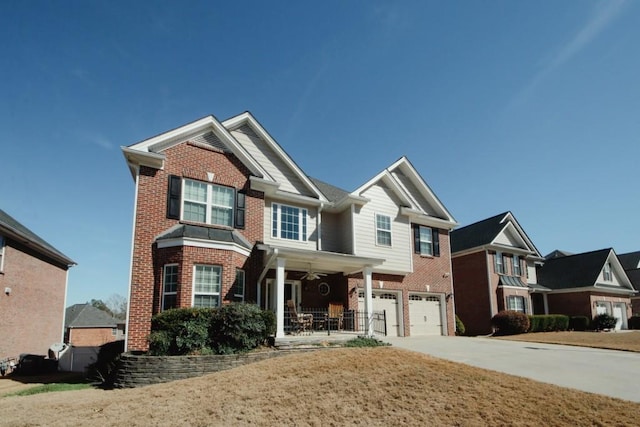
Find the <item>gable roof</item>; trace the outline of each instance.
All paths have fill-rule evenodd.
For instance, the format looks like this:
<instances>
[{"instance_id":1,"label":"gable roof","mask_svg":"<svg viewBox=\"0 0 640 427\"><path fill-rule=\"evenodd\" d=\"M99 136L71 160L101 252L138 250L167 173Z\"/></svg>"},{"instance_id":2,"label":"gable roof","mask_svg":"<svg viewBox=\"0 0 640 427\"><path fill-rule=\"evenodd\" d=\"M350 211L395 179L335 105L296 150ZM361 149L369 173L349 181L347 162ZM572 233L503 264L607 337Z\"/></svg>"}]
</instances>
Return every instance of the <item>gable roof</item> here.
<instances>
[{"instance_id":1,"label":"gable roof","mask_svg":"<svg viewBox=\"0 0 640 427\"><path fill-rule=\"evenodd\" d=\"M4 211L0 209L0 235L4 235L25 245L59 263L65 265L69 268L76 263L43 239L16 220Z\"/></svg>"},{"instance_id":2,"label":"gable roof","mask_svg":"<svg viewBox=\"0 0 640 427\"><path fill-rule=\"evenodd\" d=\"M515 238L521 242L524 251L535 257L541 258L541 255L531 240L510 211L502 213L455 230L450 233L452 255L453 254L477 248L494 247L499 248L500 244L496 243L496 239L504 232L515 233Z\"/></svg>"},{"instance_id":3,"label":"gable roof","mask_svg":"<svg viewBox=\"0 0 640 427\"><path fill-rule=\"evenodd\" d=\"M396 195L402 204L401 209L401 214L409 216L412 222L435 226L451 230L458 225L455 219L405 156L397 160L350 194L355 197L361 197L366 190L382 181Z\"/></svg>"},{"instance_id":4,"label":"gable roof","mask_svg":"<svg viewBox=\"0 0 640 427\"><path fill-rule=\"evenodd\" d=\"M628 283L622 283L618 290L628 291L632 291L633 288L616 256L614 250L609 248L599 250L547 259L542 267L537 270L537 277L538 283L553 290L592 287L596 287L598 279L607 261L609 260L615 273L625 281L626 278ZM598 288L613 289L613 286L598 285Z\"/></svg>"},{"instance_id":5,"label":"gable roof","mask_svg":"<svg viewBox=\"0 0 640 427\"><path fill-rule=\"evenodd\" d=\"M573 253L556 249L545 256L545 260L567 256L573 255Z\"/></svg>"},{"instance_id":6,"label":"gable roof","mask_svg":"<svg viewBox=\"0 0 640 427\"><path fill-rule=\"evenodd\" d=\"M635 251L637 252L632 252L623 254L619 254L618 257L624 269L627 270L636 269L640 268L640 251Z\"/></svg>"},{"instance_id":7,"label":"gable roof","mask_svg":"<svg viewBox=\"0 0 640 427\"><path fill-rule=\"evenodd\" d=\"M119 324L125 323L111 316L106 312L95 307L90 304L86 303L84 304L76 304L66 308L65 313L65 328L76 328L99 327L115 327Z\"/></svg>"}]
</instances>

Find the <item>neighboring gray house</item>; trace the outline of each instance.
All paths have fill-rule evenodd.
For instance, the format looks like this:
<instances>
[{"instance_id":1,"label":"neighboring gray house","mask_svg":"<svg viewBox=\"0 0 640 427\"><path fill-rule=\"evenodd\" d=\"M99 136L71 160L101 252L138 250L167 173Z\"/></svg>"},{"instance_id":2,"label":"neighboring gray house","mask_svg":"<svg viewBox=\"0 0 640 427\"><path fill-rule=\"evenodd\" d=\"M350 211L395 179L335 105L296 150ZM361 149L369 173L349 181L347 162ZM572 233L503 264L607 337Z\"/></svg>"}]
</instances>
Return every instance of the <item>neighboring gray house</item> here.
<instances>
[{"instance_id":1,"label":"neighboring gray house","mask_svg":"<svg viewBox=\"0 0 640 427\"><path fill-rule=\"evenodd\" d=\"M93 347L100 346L106 343L124 339L124 333L125 321L114 318L106 312L87 303L85 304L76 304L71 306L66 309L65 318L65 342L76 347Z\"/></svg>"}]
</instances>

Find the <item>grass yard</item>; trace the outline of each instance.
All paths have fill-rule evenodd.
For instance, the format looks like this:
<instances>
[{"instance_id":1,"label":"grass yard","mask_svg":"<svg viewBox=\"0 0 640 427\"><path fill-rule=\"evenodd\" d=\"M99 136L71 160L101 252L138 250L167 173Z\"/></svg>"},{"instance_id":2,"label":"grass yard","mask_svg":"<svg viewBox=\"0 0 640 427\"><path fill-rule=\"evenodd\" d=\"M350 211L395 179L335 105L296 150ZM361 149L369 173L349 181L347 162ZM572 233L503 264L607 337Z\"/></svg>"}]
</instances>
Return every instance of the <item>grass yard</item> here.
<instances>
[{"instance_id":1,"label":"grass yard","mask_svg":"<svg viewBox=\"0 0 640 427\"><path fill-rule=\"evenodd\" d=\"M627 351L640 352L640 330L616 332L546 332L532 333L493 338L497 339L557 344L573 345Z\"/></svg>"},{"instance_id":2,"label":"grass yard","mask_svg":"<svg viewBox=\"0 0 640 427\"><path fill-rule=\"evenodd\" d=\"M96 389L0 398L0 410L3 426L121 425L136 426L161 425L171 426L240 425L269 426L275 425L320 426L442 425L447 426L510 425L536 426L543 425L565 426L586 425L636 425L640 404L572 390L471 367L392 347L342 348L290 355L192 379L134 389L106 391Z\"/></svg>"}]
</instances>

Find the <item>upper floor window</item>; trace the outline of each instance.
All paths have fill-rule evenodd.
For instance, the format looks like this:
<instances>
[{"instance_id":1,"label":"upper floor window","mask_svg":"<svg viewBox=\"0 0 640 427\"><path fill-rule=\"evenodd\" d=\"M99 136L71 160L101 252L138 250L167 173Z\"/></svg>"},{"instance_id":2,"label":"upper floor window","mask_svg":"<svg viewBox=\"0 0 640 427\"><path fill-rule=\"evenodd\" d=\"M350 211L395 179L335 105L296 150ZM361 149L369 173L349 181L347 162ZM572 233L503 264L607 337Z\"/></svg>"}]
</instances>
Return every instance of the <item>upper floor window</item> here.
<instances>
[{"instance_id":1,"label":"upper floor window","mask_svg":"<svg viewBox=\"0 0 640 427\"><path fill-rule=\"evenodd\" d=\"M4 237L0 235L0 272L4 271L3 270L4 257L5 245Z\"/></svg>"},{"instance_id":2,"label":"upper floor window","mask_svg":"<svg viewBox=\"0 0 640 427\"><path fill-rule=\"evenodd\" d=\"M520 257L517 255L513 255L513 275L516 276L521 276L521 264Z\"/></svg>"},{"instance_id":3,"label":"upper floor window","mask_svg":"<svg viewBox=\"0 0 640 427\"><path fill-rule=\"evenodd\" d=\"M244 302L245 286L245 271L240 269L236 269L236 276L235 281L233 285L232 291L234 298Z\"/></svg>"},{"instance_id":4,"label":"upper floor window","mask_svg":"<svg viewBox=\"0 0 640 427\"><path fill-rule=\"evenodd\" d=\"M376 214L376 244L383 246L391 246L392 241L391 236L391 219L389 216L378 214Z\"/></svg>"},{"instance_id":5,"label":"upper floor window","mask_svg":"<svg viewBox=\"0 0 640 427\"><path fill-rule=\"evenodd\" d=\"M611 268L611 264L608 262L607 262L604 267L603 272L603 277L605 281L611 281L613 280Z\"/></svg>"},{"instance_id":6,"label":"upper floor window","mask_svg":"<svg viewBox=\"0 0 640 427\"><path fill-rule=\"evenodd\" d=\"M183 190L183 208L182 219L184 220L216 225L233 226L234 189L227 187L186 179L185 178Z\"/></svg>"},{"instance_id":7,"label":"upper floor window","mask_svg":"<svg viewBox=\"0 0 640 427\"><path fill-rule=\"evenodd\" d=\"M507 296L506 300L507 306L507 310L511 310L520 312L524 313L526 312L525 303L524 297L520 296Z\"/></svg>"},{"instance_id":8,"label":"upper floor window","mask_svg":"<svg viewBox=\"0 0 640 427\"><path fill-rule=\"evenodd\" d=\"M272 208L272 237L291 240L303 241L307 242L307 217L308 213L307 209L273 203Z\"/></svg>"},{"instance_id":9,"label":"upper floor window","mask_svg":"<svg viewBox=\"0 0 640 427\"><path fill-rule=\"evenodd\" d=\"M414 229L414 252L423 255L439 256L439 230L437 229L424 226L416 226Z\"/></svg>"},{"instance_id":10,"label":"upper floor window","mask_svg":"<svg viewBox=\"0 0 640 427\"><path fill-rule=\"evenodd\" d=\"M505 273L504 262L504 258L502 253L500 252L496 252L495 257L495 272L499 274L503 274Z\"/></svg>"},{"instance_id":11,"label":"upper floor window","mask_svg":"<svg viewBox=\"0 0 640 427\"><path fill-rule=\"evenodd\" d=\"M222 267L213 265L195 265L194 270L193 305L195 307L218 307L220 304L221 280L222 274Z\"/></svg>"},{"instance_id":12,"label":"upper floor window","mask_svg":"<svg viewBox=\"0 0 640 427\"><path fill-rule=\"evenodd\" d=\"M163 287L162 310L165 310L177 307L177 300L178 276L178 264L169 264L164 266L163 279Z\"/></svg>"}]
</instances>

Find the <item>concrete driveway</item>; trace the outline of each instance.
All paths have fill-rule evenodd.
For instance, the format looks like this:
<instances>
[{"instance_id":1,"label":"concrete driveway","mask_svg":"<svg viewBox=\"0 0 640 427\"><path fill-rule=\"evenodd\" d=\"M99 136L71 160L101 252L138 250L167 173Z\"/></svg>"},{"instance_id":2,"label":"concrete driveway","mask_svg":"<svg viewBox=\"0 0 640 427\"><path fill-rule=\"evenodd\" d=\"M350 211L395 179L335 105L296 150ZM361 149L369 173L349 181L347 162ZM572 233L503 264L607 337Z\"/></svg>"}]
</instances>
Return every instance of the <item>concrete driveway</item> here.
<instances>
[{"instance_id":1,"label":"concrete driveway","mask_svg":"<svg viewBox=\"0 0 640 427\"><path fill-rule=\"evenodd\" d=\"M428 337L384 338L384 340L397 347L428 354L440 358L478 367L524 377L539 381L636 402L640 402L640 387L637 380L640 373L640 353L548 344L511 341L474 337L452 337L432 336Z\"/></svg>"}]
</instances>

